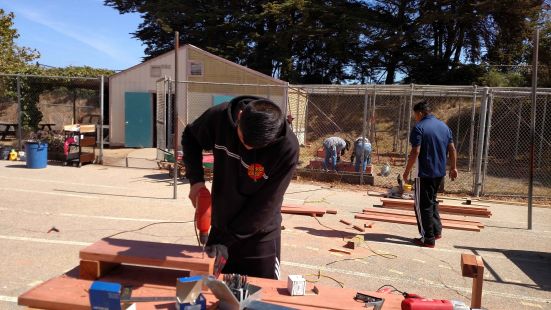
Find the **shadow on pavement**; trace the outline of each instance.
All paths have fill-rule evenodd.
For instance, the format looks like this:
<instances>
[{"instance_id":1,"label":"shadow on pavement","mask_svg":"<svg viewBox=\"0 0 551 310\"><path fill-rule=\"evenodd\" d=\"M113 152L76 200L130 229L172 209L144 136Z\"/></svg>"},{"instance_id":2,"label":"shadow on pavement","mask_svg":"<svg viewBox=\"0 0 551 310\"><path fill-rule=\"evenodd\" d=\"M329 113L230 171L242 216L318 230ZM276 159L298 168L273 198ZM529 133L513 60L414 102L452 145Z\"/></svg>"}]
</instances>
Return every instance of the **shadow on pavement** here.
<instances>
[{"instance_id":1,"label":"shadow on pavement","mask_svg":"<svg viewBox=\"0 0 551 310\"><path fill-rule=\"evenodd\" d=\"M480 255L483 259L486 270L492 274L495 280L486 280L484 281L508 284L531 288L546 291L551 291L551 253L530 251L487 248L482 248L462 246L455 246L455 248L469 250L476 255ZM499 275L504 273L495 269L488 261L484 260L484 255L480 252L488 252L501 253L527 275L535 284L532 284L513 282L504 279Z\"/></svg>"}]
</instances>

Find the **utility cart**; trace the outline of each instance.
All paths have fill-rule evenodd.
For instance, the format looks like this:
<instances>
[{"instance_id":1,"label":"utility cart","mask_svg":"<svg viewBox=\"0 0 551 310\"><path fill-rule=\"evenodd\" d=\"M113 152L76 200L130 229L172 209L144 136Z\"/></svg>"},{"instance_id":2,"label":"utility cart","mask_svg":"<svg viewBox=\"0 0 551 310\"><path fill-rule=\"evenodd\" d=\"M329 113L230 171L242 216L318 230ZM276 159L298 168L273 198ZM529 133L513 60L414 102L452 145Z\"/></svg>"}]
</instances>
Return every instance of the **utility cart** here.
<instances>
[{"instance_id":1,"label":"utility cart","mask_svg":"<svg viewBox=\"0 0 551 310\"><path fill-rule=\"evenodd\" d=\"M96 140L96 126L93 124L74 124L64 126L63 130L64 136L64 147L65 159L63 163L65 165L70 165L80 167L84 164L91 163L95 163L96 158L95 154ZM91 152L88 150L82 148L91 148Z\"/></svg>"}]
</instances>

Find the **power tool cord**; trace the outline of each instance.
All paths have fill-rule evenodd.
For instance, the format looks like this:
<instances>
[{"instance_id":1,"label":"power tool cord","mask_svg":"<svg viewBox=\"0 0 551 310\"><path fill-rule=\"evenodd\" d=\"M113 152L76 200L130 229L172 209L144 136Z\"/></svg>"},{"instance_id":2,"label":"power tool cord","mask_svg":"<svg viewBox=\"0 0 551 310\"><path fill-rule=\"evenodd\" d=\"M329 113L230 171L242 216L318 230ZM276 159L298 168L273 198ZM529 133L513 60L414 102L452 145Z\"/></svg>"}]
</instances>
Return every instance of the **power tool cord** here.
<instances>
[{"instance_id":1,"label":"power tool cord","mask_svg":"<svg viewBox=\"0 0 551 310\"><path fill-rule=\"evenodd\" d=\"M181 224L194 223L195 221L193 220L191 221L175 221L157 222L149 224L148 224L137 229L131 230L122 231L106 237L107 238L113 237L124 233L133 232L138 231L151 226L161 224Z\"/></svg>"}]
</instances>

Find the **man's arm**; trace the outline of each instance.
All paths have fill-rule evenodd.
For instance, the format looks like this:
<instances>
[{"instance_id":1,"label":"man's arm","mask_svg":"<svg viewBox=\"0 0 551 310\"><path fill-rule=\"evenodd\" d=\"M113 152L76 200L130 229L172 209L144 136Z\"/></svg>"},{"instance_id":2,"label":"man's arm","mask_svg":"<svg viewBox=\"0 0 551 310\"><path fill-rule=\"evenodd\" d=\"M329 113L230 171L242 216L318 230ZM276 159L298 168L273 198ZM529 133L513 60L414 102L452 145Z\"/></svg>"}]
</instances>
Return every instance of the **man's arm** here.
<instances>
[{"instance_id":1,"label":"man's arm","mask_svg":"<svg viewBox=\"0 0 551 310\"><path fill-rule=\"evenodd\" d=\"M409 175L415 163L420 151L420 146L415 146L414 148L413 146L408 157L408 159L406 167L403 174L403 180L405 181L409 180Z\"/></svg>"},{"instance_id":2,"label":"man's arm","mask_svg":"<svg viewBox=\"0 0 551 310\"><path fill-rule=\"evenodd\" d=\"M212 149L214 144L214 121L217 109L209 109L194 122L186 126L182 135L183 160L186 168L186 176L190 181L190 188L189 197L195 207L195 199L198 192L204 186L204 170L202 164L202 151L205 149Z\"/></svg>"},{"instance_id":3,"label":"man's arm","mask_svg":"<svg viewBox=\"0 0 551 310\"><path fill-rule=\"evenodd\" d=\"M457 159L456 149L453 143L449 143L451 144L448 144L448 151L450 164L450 168L449 175L452 181L456 179L458 175L458 173L456 165L456 157Z\"/></svg>"}]
</instances>

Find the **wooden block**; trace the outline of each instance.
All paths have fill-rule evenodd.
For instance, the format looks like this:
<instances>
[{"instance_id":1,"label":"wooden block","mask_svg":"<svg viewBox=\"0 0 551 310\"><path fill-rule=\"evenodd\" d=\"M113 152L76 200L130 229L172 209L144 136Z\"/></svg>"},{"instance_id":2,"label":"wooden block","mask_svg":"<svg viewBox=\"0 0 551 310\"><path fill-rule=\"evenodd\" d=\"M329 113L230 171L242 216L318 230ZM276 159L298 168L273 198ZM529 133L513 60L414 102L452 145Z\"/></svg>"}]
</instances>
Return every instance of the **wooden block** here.
<instances>
[{"instance_id":1,"label":"wooden block","mask_svg":"<svg viewBox=\"0 0 551 310\"><path fill-rule=\"evenodd\" d=\"M327 209L326 212L328 214L337 214L337 210L333 209Z\"/></svg>"},{"instance_id":2,"label":"wooden block","mask_svg":"<svg viewBox=\"0 0 551 310\"><path fill-rule=\"evenodd\" d=\"M364 226L366 228L373 228L374 224L373 222L369 223L365 223Z\"/></svg>"},{"instance_id":3,"label":"wooden block","mask_svg":"<svg viewBox=\"0 0 551 310\"><path fill-rule=\"evenodd\" d=\"M120 265L119 263L115 263L96 261L81 260L79 270L80 278L87 280L95 280L103 276L111 270L116 267Z\"/></svg>"},{"instance_id":4,"label":"wooden block","mask_svg":"<svg viewBox=\"0 0 551 310\"><path fill-rule=\"evenodd\" d=\"M347 225L351 225L351 223L343 219L340 219L340 222L346 224Z\"/></svg>"},{"instance_id":5,"label":"wooden block","mask_svg":"<svg viewBox=\"0 0 551 310\"><path fill-rule=\"evenodd\" d=\"M208 274L213 274L213 264L214 260L203 253L202 247L198 246L182 245L120 239L105 238L81 250L79 255L81 260L149 266L163 267L201 272Z\"/></svg>"},{"instance_id":6,"label":"wooden block","mask_svg":"<svg viewBox=\"0 0 551 310\"><path fill-rule=\"evenodd\" d=\"M337 252L346 254L351 255L352 253L353 252L345 249L337 248L332 248L328 251L335 252Z\"/></svg>"},{"instance_id":7,"label":"wooden block","mask_svg":"<svg viewBox=\"0 0 551 310\"><path fill-rule=\"evenodd\" d=\"M344 246L345 248L352 249L352 250L356 248L356 243L353 241L347 241L347 242Z\"/></svg>"},{"instance_id":8,"label":"wooden block","mask_svg":"<svg viewBox=\"0 0 551 310\"><path fill-rule=\"evenodd\" d=\"M357 225L353 225L353 228L361 232L365 232L365 229L362 227Z\"/></svg>"}]
</instances>

